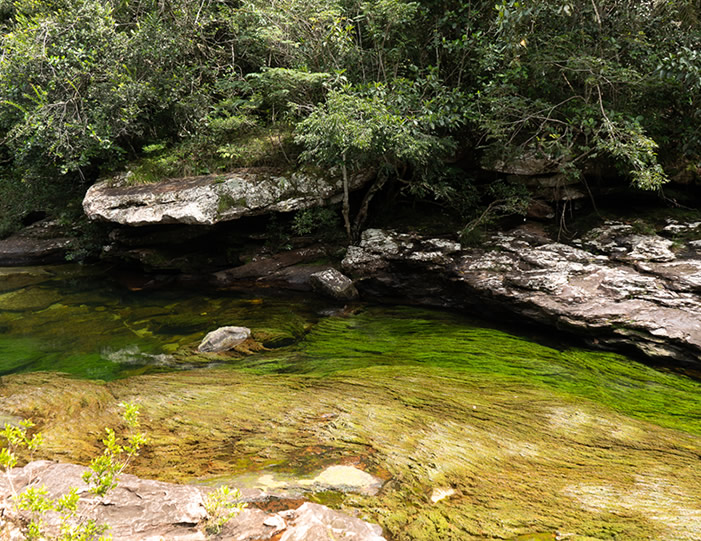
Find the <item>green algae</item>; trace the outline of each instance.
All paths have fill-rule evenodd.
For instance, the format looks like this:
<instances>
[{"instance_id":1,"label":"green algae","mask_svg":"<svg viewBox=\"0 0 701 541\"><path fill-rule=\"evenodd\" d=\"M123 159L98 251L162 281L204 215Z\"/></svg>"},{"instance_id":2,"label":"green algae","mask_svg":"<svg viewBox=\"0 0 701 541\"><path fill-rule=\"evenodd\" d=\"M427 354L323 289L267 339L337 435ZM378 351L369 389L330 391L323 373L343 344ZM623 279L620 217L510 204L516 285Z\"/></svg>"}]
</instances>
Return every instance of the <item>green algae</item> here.
<instances>
[{"instance_id":1,"label":"green algae","mask_svg":"<svg viewBox=\"0 0 701 541\"><path fill-rule=\"evenodd\" d=\"M73 271L33 273L43 278L42 284L24 286L0 295L0 374L49 370L87 378L109 380L141 373L153 372L212 363L213 359L182 359L193 351L207 332L224 325L241 325L250 327L269 348L292 344L301 337L312 322L316 321L319 304L310 299L300 298L297 303L271 295L256 295L227 292L210 292L204 295L198 292L166 290L149 292L129 291L110 280L108 276L78 269ZM215 362L233 362L238 357L220 358Z\"/></svg>"},{"instance_id":2,"label":"green algae","mask_svg":"<svg viewBox=\"0 0 701 541\"><path fill-rule=\"evenodd\" d=\"M46 374L13 375L0 379L1 402L12 414L35 417L47 439L46 454L85 462L98 451L102 426L119 426L117 402L138 400L151 444L134 466L134 473L174 481L206 480L246 472L289 472L299 463L304 476L313 465L331 462L357 464L388 481L377 497L346 495L341 503L382 524L391 539L510 539L529 532L557 531L584 539L696 539L701 530L698 518L701 493L696 470L701 452L701 438L626 417L596 403L518 382L493 382L489 374L458 373L448 368L420 366L410 371L393 366L375 366L340 372L323 378L300 375L247 373L228 367L132 377L103 385ZM429 497L435 487L451 487L455 494L434 504Z\"/></svg>"},{"instance_id":3,"label":"green algae","mask_svg":"<svg viewBox=\"0 0 701 541\"><path fill-rule=\"evenodd\" d=\"M239 365L260 373L302 373L322 377L341 371L376 366L394 366L408 370L415 366L435 366L472 374L488 375L493 382L519 382L543 386L557 392L591 399L615 410L665 426L701 434L701 384L681 374L660 371L617 354L566 347L558 349L527 340L504 331L477 325L467 318L435 311L401 307L373 307L351 316L328 318L320 322L296 349L286 354L266 355L247 359ZM420 403L406 405L420 407Z\"/></svg>"},{"instance_id":4,"label":"green algae","mask_svg":"<svg viewBox=\"0 0 701 541\"><path fill-rule=\"evenodd\" d=\"M380 523L391 540L539 539L534 532L576 540L695 540L701 538L701 486L699 482L701 388L698 382L679 374L659 371L621 356L572 348L565 343L527 340L512 333L487 327L454 314L410 308L366 307L340 317L318 317L319 305L298 298L297 304L276 298L228 293L198 295L172 291L127 293L117 289L89 287L82 281L63 288L61 302L43 310L0 314L0 327L7 329L0 341L0 367L4 373L22 372L0 378L0 417L33 417L47 440L41 456L86 463L100 451L104 426L119 426L119 401L138 402L151 443L134 465L133 473L172 481L205 483L240 476L309 477L334 464L351 464L387 481L379 494L374 497L323 491L308 498L356 510L364 517ZM258 329L260 339L293 339L290 345L242 357L229 364L177 372L147 363L148 356L169 355L189 349L208 329L234 322ZM435 489L450 489L448 497L433 503L431 496ZM141 356L143 362L108 361L120 352L128 359ZM59 367L84 379L56 375Z\"/></svg>"}]
</instances>

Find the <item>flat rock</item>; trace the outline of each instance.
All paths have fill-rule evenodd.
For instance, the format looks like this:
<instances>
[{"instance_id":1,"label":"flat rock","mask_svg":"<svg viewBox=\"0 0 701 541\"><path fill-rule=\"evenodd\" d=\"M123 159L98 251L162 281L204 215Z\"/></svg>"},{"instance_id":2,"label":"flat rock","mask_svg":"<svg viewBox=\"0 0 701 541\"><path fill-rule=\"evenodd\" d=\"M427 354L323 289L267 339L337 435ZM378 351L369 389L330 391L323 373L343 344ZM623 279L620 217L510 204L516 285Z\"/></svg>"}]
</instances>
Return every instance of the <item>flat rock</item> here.
<instances>
[{"instance_id":1,"label":"flat rock","mask_svg":"<svg viewBox=\"0 0 701 541\"><path fill-rule=\"evenodd\" d=\"M187 224L210 225L243 217L279 212L287 212L335 202L342 197L342 183L340 179L296 171L291 173L262 168L242 170L226 174L166 180L158 183L128 186L125 182L112 179L97 183L88 190L83 201L84 211L90 219L117 223L132 226L142 226L152 224ZM350 181L351 189L359 188L372 177L368 171L353 176Z\"/></svg>"},{"instance_id":2,"label":"flat rock","mask_svg":"<svg viewBox=\"0 0 701 541\"><path fill-rule=\"evenodd\" d=\"M79 511L82 515L96 520L101 524L109 524L111 538L123 541L143 541L147 539L164 537L170 540L186 541L205 540L204 534L196 528L207 516L200 488L140 479L132 475L124 474L120 476L119 486L111 491L104 499L93 503L93 496L88 493L87 486L81 477L87 469L79 465L55 463L47 461L35 461L22 468L15 468L11 474L15 489L19 492L30 486L38 487L44 485L50 497L55 499L68 492L72 487L76 487L81 495ZM4 475L0 483L0 506L8 510L10 492ZM56 532L60 522L58 514L50 511L45 517L48 530Z\"/></svg>"},{"instance_id":3,"label":"flat rock","mask_svg":"<svg viewBox=\"0 0 701 541\"><path fill-rule=\"evenodd\" d=\"M53 289L43 289L36 287L21 289L0 294L0 310L16 311L39 310L44 309L61 300L60 294Z\"/></svg>"},{"instance_id":4,"label":"flat rock","mask_svg":"<svg viewBox=\"0 0 701 541\"><path fill-rule=\"evenodd\" d=\"M61 227L55 221L43 220L32 225L7 238L0 241L0 267L38 265L65 262L67 254L75 240Z\"/></svg>"},{"instance_id":5,"label":"flat rock","mask_svg":"<svg viewBox=\"0 0 701 541\"><path fill-rule=\"evenodd\" d=\"M327 540L384 541L380 527L317 504L305 503L298 509L290 509L273 514L254 508L247 508L226 523L220 533L209 536L204 533L209 516L204 504L208 488L141 479L132 475L120 474L118 486L101 499L90 494L82 476L87 468L73 464L65 464L46 461L34 461L22 468L15 468L8 474L17 493L29 487L45 487L50 498L57 499L75 487L81 497L78 510L80 516L110 526L108 532L114 540L127 541L167 540L172 541L202 541L209 539L232 541L262 541L274 538L293 540ZM20 527L23 516L18 516L11 500L12 492L7 478L4 474L0 479L0 539L19 540L24 538ZM60 524L59 514L52 511L44 515L45 528L50 533L57 534Z\"/></svg>"},{"instance_id":6,"label":"flat rock","mask_svg":"<svg viewBox=\"0 0 701 541\"><path fill-rule=\"evenodd\" d=\"M0 292L4 292L21 288L27 286L41 283L54 277L54 275L43 268L37 267L0 267Z\"/></svg>"},{"instance_id":7,"label":"flat rock","mask_svg":"<svg viewBox=\"0 0 701 541\"><path fill-rule=\"evenodd\" d=\"M203 352L219 352L228 351L247 340L251 335L251 331L248 327L232 326L226 326L215 330L207 334L198 347L198 351Z\"/></svg>"},{"instance_id":8,"label":"flat rock","mask_svg":"<svg viewBox=\"0 0 701 541\"><path fill-rule=\"evenodd\" d=\"M698 255L681 260L671 250L671 241L655 235L639 235L627 224L613 223L591 233L572 246L554 242L523 229L491 236L481 247L462 249L443 239L428 239L412 234L375 230L364 231L360 245L349 248L343 263L344 270L356 278L356 285L362 293L372 296L406 298L427 305L461 308L492 317L517 317L591 337L592 344L617 348L633 346L646 355L701 363L701 299L698 294L701 274L701 257L689 247L680 246L681 251Z\"/></svg>"}]
</instances>

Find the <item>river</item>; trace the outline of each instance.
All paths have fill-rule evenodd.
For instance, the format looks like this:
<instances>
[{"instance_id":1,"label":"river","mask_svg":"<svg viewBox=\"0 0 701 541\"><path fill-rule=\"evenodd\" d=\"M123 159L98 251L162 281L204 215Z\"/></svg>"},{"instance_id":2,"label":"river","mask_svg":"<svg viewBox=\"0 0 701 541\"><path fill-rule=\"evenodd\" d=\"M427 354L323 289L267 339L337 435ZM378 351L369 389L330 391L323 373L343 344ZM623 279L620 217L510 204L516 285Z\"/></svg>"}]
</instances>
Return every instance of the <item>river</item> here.
<instances>
[{"instance_id":1,"label":"river","mask_svg":"<svg viewBox=\"0 0 701 541\"><path fill-rule=\"evenodd\" d=\"M372 474L384 484L377 495L344 489L295 489L296 497L353 509L382 525L389 539L511 539L525 535L570 535L569 539L701 539L701 484L698 475L701 453L701 383L681 373L657 369L617 354L577 348L559 336L526 334L471 319L461 314L403 306L335 305L310 296L265 290L221 291L162 287L150 290L142 280L90 267L66 266L0 270L0 418L32 417L48 440L41 456L84 463L99 450L102 427L118 425L118 402L138 402L151 443L134 466L134 473L178 482L229 483L259 489L279 488L291 479L312 479L331 466L344 465ZM195 348L207 332L225 324L251 327L256 342L231 355L199 355Z\"/></svg>"}]
</instances>

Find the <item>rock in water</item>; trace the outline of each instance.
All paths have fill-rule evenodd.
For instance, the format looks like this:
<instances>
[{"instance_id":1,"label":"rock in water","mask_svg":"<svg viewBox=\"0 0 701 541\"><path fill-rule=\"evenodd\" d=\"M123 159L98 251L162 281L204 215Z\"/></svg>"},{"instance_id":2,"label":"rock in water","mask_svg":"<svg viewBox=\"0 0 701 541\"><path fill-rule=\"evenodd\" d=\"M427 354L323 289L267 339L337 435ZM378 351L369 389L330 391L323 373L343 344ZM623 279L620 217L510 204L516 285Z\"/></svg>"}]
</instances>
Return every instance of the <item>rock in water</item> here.
<instances>
[{"instance_id":1,"label":"rock in water","mask_svg":"<svg viewBox=\"0 0 701 541\"><path fill-rule=\"evenodd\" d=\"M354 285L352 280L337 270L330 267L329 269L315 273L310 276L310 282L314 290L325 295L338 300L352 300L358 298L358 292Z\"/></svg>"},{"instance_id":2,"label":"rock in water","mask_svg":"<svg viewBox=\"0 0 701 541\"><path fill-rule=\"evenodd\" d=\"M209 333L205 337L198 347L198 352L220 352L227 351L232 349L246 340L251 336L251 331L248 327L232 326L225 326Z\"/></svg>"}]
</instances>

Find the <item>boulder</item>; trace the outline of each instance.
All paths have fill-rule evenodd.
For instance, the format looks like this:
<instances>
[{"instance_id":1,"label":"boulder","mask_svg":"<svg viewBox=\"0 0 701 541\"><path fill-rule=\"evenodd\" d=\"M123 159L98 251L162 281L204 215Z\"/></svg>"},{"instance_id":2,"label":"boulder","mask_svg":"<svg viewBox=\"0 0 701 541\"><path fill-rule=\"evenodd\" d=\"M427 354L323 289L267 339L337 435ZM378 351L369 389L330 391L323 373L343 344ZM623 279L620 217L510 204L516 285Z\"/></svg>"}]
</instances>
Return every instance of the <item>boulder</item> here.
<instances>
[{"instance_id":1,"label":"boulder","mask_svg":"<svg viewBox=\"0 0 701 541\"><path fill-rule=\"evenodd\" d=\"M331 268L310 275L310 282L313 289L318 292L334 299L344 301L357 299L358 292L354 285L352 280L337 270L332 268Z\"/></svg>"},{"instance_id":2,"label":"boulder","mask_svg":"<svg viewBox=\"0 0 701 541\"><path fill-rule=\"evenodd\" d=\"M198 347L198 351L204 353L229 351L246 340L251 337L251 331L248 327L232 326L226 326L215 330L207 334Z\"/></svg>"},{"instance_id":3,"label":"boulder","mask_svg":"<svg viewBox=\"0 0 701 541\"><path fill-rule=\"evenodd\" d=\"M701 363L701 299L698 293L701 282L701 256L691 245L679 247L685 255L682 260L671 249L671 242L655 235L638 234L625 224L610 223L595 233L568 246L534 234L523 228L491 236L479 247L463 249L444 239L423 238L419 235L377 230L364 231L360 245L348 249L342 268L356 278L356 286L366 296L401 298L428 305L466 309L483 316L533 322L583 335L594 345L617 348L636 348L645 355Z\"/></svg>"},{"instance_id":4,"label":"boulder","mask_svg":"<svg viewBox=\"0 0 701 541\"><path fill-rule=\"evenodd\" d=\"M226 174L167 180L157 183L141 185L128 185L128 179L111 179L97 183L88 190L83 201L84 210L89 219L112 222L132 226L142 226L152 224L185 224L210 225L243 217L279 212L287 212L339 201L343 193L342 180L299 171L288 173L267 169L254 169L250 168ZM361 172L350 179L350 189L357 189L367 182L373 175L369 172Z\"/></svg>"}]
</instances>

